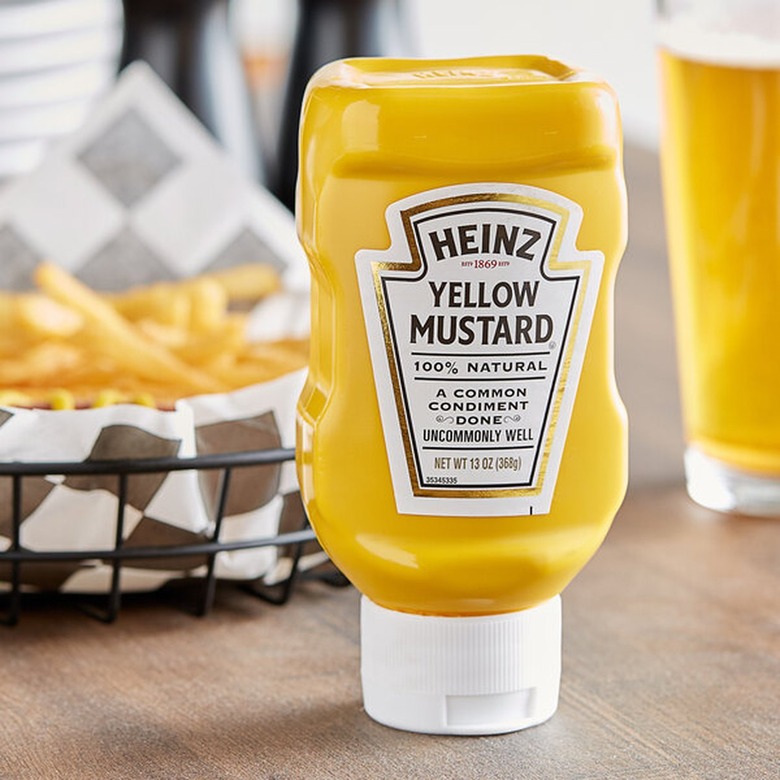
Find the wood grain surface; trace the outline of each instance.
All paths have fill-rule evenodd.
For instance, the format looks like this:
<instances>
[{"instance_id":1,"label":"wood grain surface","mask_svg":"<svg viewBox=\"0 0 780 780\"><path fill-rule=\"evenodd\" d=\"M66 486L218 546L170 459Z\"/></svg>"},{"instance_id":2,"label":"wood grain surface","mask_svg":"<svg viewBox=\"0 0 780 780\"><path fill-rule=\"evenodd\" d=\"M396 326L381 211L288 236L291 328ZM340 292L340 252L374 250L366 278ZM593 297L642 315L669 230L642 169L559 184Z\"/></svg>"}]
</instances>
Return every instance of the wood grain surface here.
<instances>
[{"instance_id":1,"label":"wood grain surface","mask_svg":"<svg viewBox=\"0 0 780 780\"><path fill-rule=\"evenodd\" d=\"M549 723L517 734L475 738L435 737L398 732L373 723L360 708L357 592L313 583L300 585L289 604L278 609L232 587L219 587L214 611L204 619L192 617L169 597L126 598L117 623L107 626L75 610L45 603L30 606L15 629L0 629L0 779L5 780L243 779L384 778L576 780L780 779L780 521L721 516L692 505L681 487L682 443L656 158L650 153L629 149L627 169L631 207L631 241L619 276L616 309L618 379L631 419L631 487L605 545L564 593L564 669L559 711Z\"/></svg>"}]
</instances>

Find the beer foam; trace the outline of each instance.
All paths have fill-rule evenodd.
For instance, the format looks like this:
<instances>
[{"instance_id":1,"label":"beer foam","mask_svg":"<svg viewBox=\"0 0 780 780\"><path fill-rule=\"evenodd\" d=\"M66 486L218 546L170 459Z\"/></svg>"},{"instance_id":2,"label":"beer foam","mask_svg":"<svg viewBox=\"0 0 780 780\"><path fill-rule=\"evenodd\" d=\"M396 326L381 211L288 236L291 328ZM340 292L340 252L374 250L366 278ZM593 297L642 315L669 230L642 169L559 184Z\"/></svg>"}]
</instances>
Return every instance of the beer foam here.
<instances>
[{"instance_id":1,"label":"beer foam","mask_svg":"<svg viewBox=\"0 0 780 780\"><path fill-rule=\"evenodd\" d=\"M738 18L722 16L708 17L692 14L681 14L673 19L658 21L656 37L659 46L680 57L710 64L757 69L771 69L780 68L780 36L775 19L768 20L764 29L753 19Z\"/></svg>"}]
</instances>

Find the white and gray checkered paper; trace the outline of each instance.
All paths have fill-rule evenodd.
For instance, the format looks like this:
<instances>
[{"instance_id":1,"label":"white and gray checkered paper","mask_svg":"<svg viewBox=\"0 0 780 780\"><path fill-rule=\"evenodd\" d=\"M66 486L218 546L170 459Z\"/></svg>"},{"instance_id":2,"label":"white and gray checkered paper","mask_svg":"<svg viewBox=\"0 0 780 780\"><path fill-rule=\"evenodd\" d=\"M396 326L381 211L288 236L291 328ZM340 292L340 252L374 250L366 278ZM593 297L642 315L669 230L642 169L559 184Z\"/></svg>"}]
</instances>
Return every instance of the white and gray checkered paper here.
<instances>
[{"instance_id":1,"label":"white and gray checkered paper","mask_svg":"<svg viewBox=\"0 0 780 780\"><path fill-rule=\"evenodd\" d=\"M34 267L43 260L55 262L98 290L112 290L246 263L263 262L280 269L285 290L262 304L251 316L251 334L258 339L308 333L308 273L291 214L269 194L244 177L188 111L146 65L136 63L124 71L112 92L100 103L83 127L51 150L39 168L0 191L0 288L19 290L31 287ZM180 400L173 412L128 405L89 410L59 411L0 408L0 459L7 461L48 462L196 455L294 446L295 403L304 381L303 370L272 381L229 393ZM52 476L24 478L20 545L35 551L106 550L114 547L118 501L118 478L102 476ZM205 542L213 531L219 480L216 472L187 471L129 477L122 545L126 547L157 547ZM226 541L273 537L281 531L297 529L305 521L292 462L234 470L220 538ZM21 577L24 588L100 593L111 587L111 561L93 559L76 562L22 565ZM129 560L122 568L121 590L151 590L173 579L204 574L204 557ZM218 554L216 576L244 580L279 577L288 569L283 552L271 547ZM11 477L0 477L0 549L10 547L12 522ZM0 562L0 581L9 579L10 566ZM324 555L316 549L308 560L314 566Z\"/></svg>"}]
</instances>

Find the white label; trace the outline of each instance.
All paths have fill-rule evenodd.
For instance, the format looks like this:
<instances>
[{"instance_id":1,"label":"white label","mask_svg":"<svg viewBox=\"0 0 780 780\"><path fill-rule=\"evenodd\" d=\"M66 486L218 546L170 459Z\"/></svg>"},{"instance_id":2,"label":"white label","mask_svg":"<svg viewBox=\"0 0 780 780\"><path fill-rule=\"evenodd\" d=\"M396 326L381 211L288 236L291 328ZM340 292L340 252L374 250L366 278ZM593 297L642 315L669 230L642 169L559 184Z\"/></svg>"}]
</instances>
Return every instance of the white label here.
<instances>
[{"instance_id":1,"label":"white label","mask_svg":"<svg viewBox=\"0 0 780 780\"><path fill-rule=\"evenodd\" d=\"M427 191L390 205L386 216L392 244L387 251L363 250L356 254L357 272L386 447L399 514L467 516L539 515L549 513L595 306L603 264L601 252L579 252L574 245L583 213L577 204L547 190L507 184L474 184Z\"/></svg>"}]
</instances>

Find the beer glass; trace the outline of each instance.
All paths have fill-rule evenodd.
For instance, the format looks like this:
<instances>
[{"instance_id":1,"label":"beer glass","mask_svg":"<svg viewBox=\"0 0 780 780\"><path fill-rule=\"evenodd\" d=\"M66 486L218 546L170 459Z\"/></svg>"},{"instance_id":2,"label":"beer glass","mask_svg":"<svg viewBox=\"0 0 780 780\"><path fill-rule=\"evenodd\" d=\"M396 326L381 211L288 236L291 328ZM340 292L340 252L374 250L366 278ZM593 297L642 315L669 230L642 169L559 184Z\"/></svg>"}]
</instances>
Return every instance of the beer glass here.
<instances>
[{"instance_id":1,"label":"beer glass","mask_svg":"<svg viewBox=\"0 0 780 780\"><path fill-rule=\"evenodd\" d=\"M687 444L685 463L688 493L696 502L715 509L746 514L780 516L780 3L775 0L658 0L657 33L662 101L661 153L667 235L675 313L683 414Z\"/></svg>"}]
</instances>

